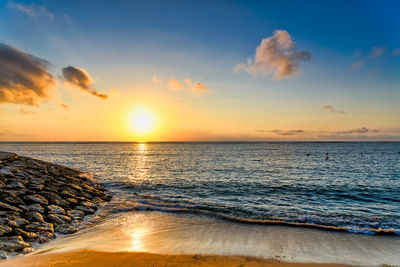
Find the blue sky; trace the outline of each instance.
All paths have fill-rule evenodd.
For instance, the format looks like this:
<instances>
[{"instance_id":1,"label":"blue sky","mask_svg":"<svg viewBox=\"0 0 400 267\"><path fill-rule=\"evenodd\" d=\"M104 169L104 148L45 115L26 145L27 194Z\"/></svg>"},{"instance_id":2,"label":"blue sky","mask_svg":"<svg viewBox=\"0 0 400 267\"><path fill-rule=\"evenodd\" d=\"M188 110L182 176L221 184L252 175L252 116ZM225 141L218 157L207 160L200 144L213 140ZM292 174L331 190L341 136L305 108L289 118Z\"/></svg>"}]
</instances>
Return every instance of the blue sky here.
<instances>
[{"instance_id":1,"label":"blue sky","mask_svg":"<svg viewBox=\"0 0 400 267\"><path fill-rule=\"evenodd\" d=\"M327 128L332 132L363 127L379 129L379 135L398 135L400 109L398 103L400 99L400 58L396 52L400 45L400 20L397 13L400 8L400 1L1 1L0 6L0 34L1 42L52 62L53 76L61 76L60 69L69 65L82 67L90 73L98 90L106 91L113 87L122 92L144 95L148 91L157 91L151 83L152 76L156 76L164 81L172 78L181 81L187 78L202 82L213 92L201 98L180 94L172 96L178 101L209 118L214 115L222 120L229 114L240 117L243 121L255 118L250 127L257 129L272 129L290 130L294 128L315 133L298 138L314 138ZM272 80L270 75L253 75L243 72L237 73L232 70L236 64L243 63L252 58L262 39L273 36L275 29L288 31L298 50L305 50L313 54L309 62L300 62L301 74L286 79ZM307 118L316 113L328 113L322 107L328 105L346 112L341 116L332 111L326 119L318 117L314 124ZM242 132L239 125L232 128L231 137L242 135L246 138L264 138L256 133ZM276 112L282 114L282 124L265 123ZM60 92L62 100L71 106L75 105L66 92ZM374 47L383 49L379 56L371 57ZM221 135L220 130L209 128L206 134ZM35 13L22 12L16 5L32 9ZM5 112L11 112L16 106L5 104ZM181 128L198 131L187 125ZM326 125L331 118L333 120L330 128Z\"/></svg>"}]
</instances>

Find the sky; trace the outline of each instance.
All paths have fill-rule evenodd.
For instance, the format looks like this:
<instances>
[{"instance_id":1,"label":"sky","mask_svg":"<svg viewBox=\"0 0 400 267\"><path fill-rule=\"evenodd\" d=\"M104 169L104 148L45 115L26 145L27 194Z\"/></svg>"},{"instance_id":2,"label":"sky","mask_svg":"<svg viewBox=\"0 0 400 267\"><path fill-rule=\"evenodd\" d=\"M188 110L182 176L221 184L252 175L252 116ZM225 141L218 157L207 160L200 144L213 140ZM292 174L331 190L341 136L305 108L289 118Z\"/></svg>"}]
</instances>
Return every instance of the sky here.
<instances>
[{"instance_id":1,"label":"sky","mask_svg":"<svg viewBox=\"0 0 400 267\"><path fill-rule=\"evenodd\" d=\"M349 141L400 140L400 34L399 1L159 1L16 1L0 0L0 141Z\"/></svg>"}]
</instances>

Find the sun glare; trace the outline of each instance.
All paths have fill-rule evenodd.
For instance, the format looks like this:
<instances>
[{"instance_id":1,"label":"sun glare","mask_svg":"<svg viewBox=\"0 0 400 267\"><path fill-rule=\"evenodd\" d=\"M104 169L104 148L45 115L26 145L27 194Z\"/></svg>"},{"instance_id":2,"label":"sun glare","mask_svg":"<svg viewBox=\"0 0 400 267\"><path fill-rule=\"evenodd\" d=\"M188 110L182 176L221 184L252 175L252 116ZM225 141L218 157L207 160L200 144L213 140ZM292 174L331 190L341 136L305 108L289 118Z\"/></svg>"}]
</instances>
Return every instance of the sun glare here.
<instances>
[{"instance_id":1,"label":"sun glare","mask_svg":"<svg viewBox=\"0 0 400 267\"><path fill-rule=\"evenodd\" d=\"M131 113L130 117L130 121L129 121L131 129L136 133L142 135L151 133L154 130L155 126L155 117L153 113L149 110L141 106L135 110Z\"/></svg>"}]
</instances>

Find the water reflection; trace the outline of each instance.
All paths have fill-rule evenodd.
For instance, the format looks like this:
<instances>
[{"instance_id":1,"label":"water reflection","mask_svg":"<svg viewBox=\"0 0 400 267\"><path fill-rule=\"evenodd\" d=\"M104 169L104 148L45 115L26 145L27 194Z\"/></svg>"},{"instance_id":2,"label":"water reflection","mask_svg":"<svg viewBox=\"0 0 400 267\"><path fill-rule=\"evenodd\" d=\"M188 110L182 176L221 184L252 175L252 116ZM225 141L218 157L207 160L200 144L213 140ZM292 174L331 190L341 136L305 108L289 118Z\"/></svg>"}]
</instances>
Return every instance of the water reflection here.
<instances>
[{"instance_id":1,"label":"water reflection","mask_svg":"<svg viewBox=\"0 0 400 267\"><path fill-rule=\"evenodd\" d=\"M131 180L135 180L132 182L139 182L145 180L147 176L148 170L147 161L148 145L145 143L137 143L139 144L134 144L133 148L135 156L133 157L132 168L133 176L132 174Z\"/></svg>"}]
</instances>

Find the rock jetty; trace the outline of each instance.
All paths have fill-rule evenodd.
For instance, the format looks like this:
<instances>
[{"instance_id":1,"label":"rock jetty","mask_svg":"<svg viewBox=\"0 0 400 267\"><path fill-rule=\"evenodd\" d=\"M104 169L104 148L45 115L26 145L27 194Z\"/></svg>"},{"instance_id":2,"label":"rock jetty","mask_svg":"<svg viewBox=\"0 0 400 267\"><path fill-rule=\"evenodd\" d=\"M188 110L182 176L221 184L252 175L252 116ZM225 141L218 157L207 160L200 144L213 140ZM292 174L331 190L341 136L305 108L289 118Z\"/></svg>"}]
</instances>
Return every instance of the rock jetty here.
<instances>
[{"instance_id":1,"label":"rock jetty","mask_svg":"<svg viewBox=\"0 0 400 267\"><path fill-rule=\"evenodd\" d=\"M85 173L66 167L6 152L0 152L0 259L5 259L10 255L22 253L28 253L33 250L31 246L35 243L43 243L55 238L57 234L70 234L76 232L85 215L94 214L102 201L109 201L111 198L107 191L99 184L88 177Z\"/></svg>"}]
</instances>

